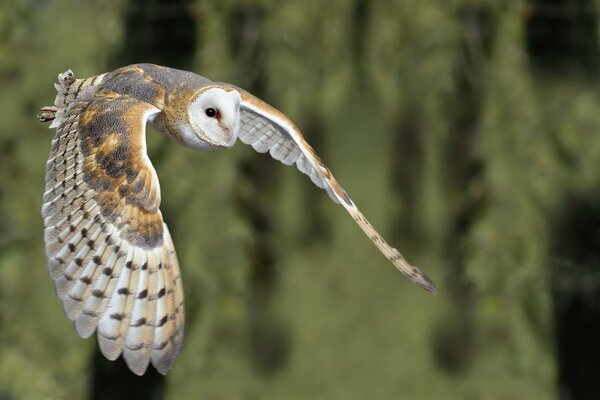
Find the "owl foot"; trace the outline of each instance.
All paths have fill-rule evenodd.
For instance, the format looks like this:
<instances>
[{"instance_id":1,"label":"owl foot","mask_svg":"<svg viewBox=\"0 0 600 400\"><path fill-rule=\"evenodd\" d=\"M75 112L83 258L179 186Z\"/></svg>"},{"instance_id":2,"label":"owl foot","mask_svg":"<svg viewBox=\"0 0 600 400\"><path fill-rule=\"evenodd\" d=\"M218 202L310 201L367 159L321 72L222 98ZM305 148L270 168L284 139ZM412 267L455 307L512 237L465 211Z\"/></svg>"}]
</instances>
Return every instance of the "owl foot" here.
<instances>
[{"instance_id":1,"label":"owl foot","mask_svg":"<svg viewBox=\"0 0 600 400\"><path fill-rule=\"evenodd\" d=\"M44 113L37 115L38 120L41 122L46 122L54 120L56 116L56 112L58 111L58 108L54 106L46 106L39 109Z\"/></svg>"}]
</instances>

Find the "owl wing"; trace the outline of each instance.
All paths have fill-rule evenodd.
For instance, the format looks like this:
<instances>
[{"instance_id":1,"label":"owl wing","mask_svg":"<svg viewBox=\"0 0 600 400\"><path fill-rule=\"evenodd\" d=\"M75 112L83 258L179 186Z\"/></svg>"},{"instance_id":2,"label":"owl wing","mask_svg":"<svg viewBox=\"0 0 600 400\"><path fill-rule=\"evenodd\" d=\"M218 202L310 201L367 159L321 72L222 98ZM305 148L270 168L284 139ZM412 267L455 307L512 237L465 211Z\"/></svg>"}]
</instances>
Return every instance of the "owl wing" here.
<instances>
[{"instance_id":1,"label":"owl wing","mask_svg":"<svg viewBox=\"0 0 600 400\"><path fill-rule=\"evenodd\" d=\"M421 287L435 294L437 290L430 279L416 267L409 264L397 249L390 246L374 228L354 203L313 149L307 142L298 128L290 119L278 110L245 91L235 88L240 91L241 96L239 138L244 143L250 145L257 151L263 153L268 152L275 159L289 165L295 164L299 170L309 176L318 187L325 189L331 198L337 203L341 203L351 216L365 233L392 264L412 281Z\"/></svg>"},{"instance_id":2,"label":"owl wing","mask_svg":"<svg viewBox=\"0 0 600 400\"><path fill-rule=\"evenodd\" d=\"M90 100L74 102L62 109L47 165L44 203L42 209L45 225L45 238L49 272L55 283L57 295L62 300L65 311L81 337L90 337L96 329L100 348L105 357L113 361L122 353L130 369L138 375L143 374L151 361L157 370L164 374L171 368L182 343L184 328L183 294L178 263L171 237L160 213L160 188L155 171L146 154L145 134L146 120L160 111L154 106L115 92L99 90Z\"/></svg>"}]
</instances>

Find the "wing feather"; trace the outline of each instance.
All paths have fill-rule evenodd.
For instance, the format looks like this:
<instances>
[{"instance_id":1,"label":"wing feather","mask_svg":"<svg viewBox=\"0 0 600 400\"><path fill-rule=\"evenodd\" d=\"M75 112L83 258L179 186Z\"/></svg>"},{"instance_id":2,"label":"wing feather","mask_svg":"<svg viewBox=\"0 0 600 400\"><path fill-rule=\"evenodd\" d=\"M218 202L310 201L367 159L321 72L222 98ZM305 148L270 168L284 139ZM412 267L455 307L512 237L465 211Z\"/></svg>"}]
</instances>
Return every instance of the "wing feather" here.
<instances>
[{"instance_id":1,"label":"wing feather","mask_svg":"<svg viewBox=\"0 0 600 400\"><path fill-rule=\"evenodd\" d=\"M275 159L287 165L292 165L295 163L298 169L303 173L309 176L312 182L320 188L325 188L326 184L323 178L312 166L301 149L287 133L284 129L271 120L252 109L247 102L244 102L244 97L261 101L246 93L242 97L243 100L240 115L240 120L239 137L242 142L250 145L255 150L260 153L268 152ZM328 193L334 202L338 203L340 202L329 190Z\"/></svg>"},{"instance_id":2,"label":"wing feather","mask_svg":"<svg viewBox=\"0 0 600 400\"><path fill-rule=\"evenodd\" d=\"M347 211L365 233L393 265L412 281L421 287L435 294L437 290L432 281L416 267L408 263L397 249L390 246L368 221L305 139L300 131L292 121L281 112L247 92L236 88L241 93L240 120L239 137L243 143L251 145L254 149L260 152L268 151L273 158L282 162L287 165L295 164L300 171L309 176L313 183L319 187L325 189L334 202L342 204Z\"/></svg>"},{"instance_id":3,"label":"wing feather","mask_svg":"<svg viewBox=\"0 0 600 400\"><path fill-rule=\"evenodd\" d=\"M119 263L114 266L111 273L116 277L116 282L115 289L109 294L110 298L108 307L106 311L100 318L98 326L98 341L100 349L103 355L110 360L114 360L121 354L123 345L124 336L122 333L122 326L126 315L127 297L131 282L134 251L134 246L129 246L123 263Z\"/></svg>"},{"instance_id":4,"label":"wing feather","mask_svg":"<svg viewBox=\"0 0 600 400\"><path fill-rule=\"evenodd\" d=\"M61 103L60 115L46 170L46 186L42 209L45 225L45 238L49 272L67 315L73 321L79 336L88 337L97 331L100 350L111 361L122 354L130 369L139 376L145 372L150 362L164 375L173 365L183 339L184 313L183 296L177 259L170 235L160 212L160 190L155 171L145 153L145 121L160 110L149 104L111 91L99 90L85 100Z\"/></svg>"}]
</instances>

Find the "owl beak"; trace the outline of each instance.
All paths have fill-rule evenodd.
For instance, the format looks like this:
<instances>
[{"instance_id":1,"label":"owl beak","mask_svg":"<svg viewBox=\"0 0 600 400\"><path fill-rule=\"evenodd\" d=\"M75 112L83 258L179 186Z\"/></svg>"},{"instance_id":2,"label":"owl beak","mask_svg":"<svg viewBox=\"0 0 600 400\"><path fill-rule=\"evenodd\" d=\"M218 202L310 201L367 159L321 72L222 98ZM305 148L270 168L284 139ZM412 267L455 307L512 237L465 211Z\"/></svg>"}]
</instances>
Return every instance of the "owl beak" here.
<instances>
[{"instance_id":1,"label":"owl beak","mask_svg":"<svg viewBox=\"0 0 600 400\"><path fill-rule=\"evenodd\" d=\"M220 126L222 130L224 138L225 139L221 145L221 146L225 148L229 148L233 146L234 145L237 138L234 130L221 124L220 125Z\"/></svg>"},{"instance_id":2,"label":"owl beak","mask_svg":"<svg viewBox=\"0 0 600 400\"><path fill-rule=\"evenodd\" d=\"M229 143L231 140L231 129L226 127L222 125L221 126L221 127L224 133L227 140L226 142Z\"/></svg>"}]
</instances>

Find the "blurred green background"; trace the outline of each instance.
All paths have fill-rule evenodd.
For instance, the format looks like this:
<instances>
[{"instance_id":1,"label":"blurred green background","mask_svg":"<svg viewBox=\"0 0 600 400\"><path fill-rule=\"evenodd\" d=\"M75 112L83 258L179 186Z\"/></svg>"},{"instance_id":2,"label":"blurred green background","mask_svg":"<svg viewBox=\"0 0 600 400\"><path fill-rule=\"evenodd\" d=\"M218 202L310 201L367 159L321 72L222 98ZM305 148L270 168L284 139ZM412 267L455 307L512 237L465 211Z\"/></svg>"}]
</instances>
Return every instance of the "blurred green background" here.
<instances>
[{"instance_id":1,"label":"blurred green background","mask_svg":"<svg viewBox=\"0 0 600 400\"><path fill-rule=\"evenodd\" d=\"M600 399L600 117L598 0L259 0L116 0L0 0L0 399L442 399ZM434 298L407 281L383 258L345 212L294 168L288 168L240 143L227 153L197 153L178 146L150 130L149 153L161 181L162 209L178 250L186 297L187 321L184 345L173 370L164 379L151 368L145 377L134 377L121 362L107 362L99 355L95 339L81 340L63 312L46 269L40 211L46 161L53 132L35 120L38 107L53 103L56 74L70 67L78 77L92 76L133 62L152 62L189 70L248 89L288 114L299 126L359 206L384 235L437 283L441 294Z\"/></svg>"}]
</instances>

